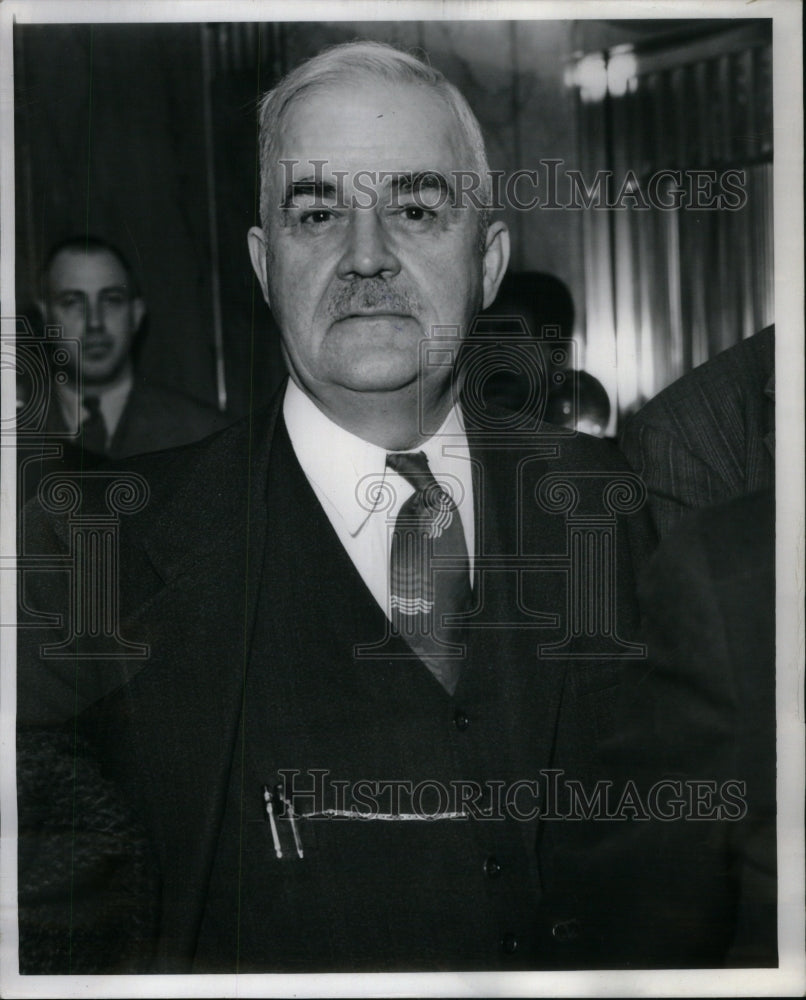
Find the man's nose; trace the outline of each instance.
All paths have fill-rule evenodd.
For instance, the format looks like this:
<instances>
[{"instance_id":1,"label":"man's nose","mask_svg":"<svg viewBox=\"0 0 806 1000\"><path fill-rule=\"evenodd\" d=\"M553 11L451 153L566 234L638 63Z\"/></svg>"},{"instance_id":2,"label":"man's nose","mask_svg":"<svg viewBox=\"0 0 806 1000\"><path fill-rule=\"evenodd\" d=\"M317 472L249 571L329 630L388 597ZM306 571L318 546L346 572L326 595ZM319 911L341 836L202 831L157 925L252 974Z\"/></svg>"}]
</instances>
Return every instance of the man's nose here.
<instances>
[{"instance_id":1,"label":"man's nose","mask_svg":"<svg viewBox=\"0 0 806 1000\"><path fill-rule=\"evenodd\" d=\"M389 238L378 215L371 209L355 209L352 214L349 225L346 246L338 267L338 274L341 278L383 276L392 276L398 273L401 265L390 244Z\"/></svg>"},{"instance_id":2,"label":"man's nose","mask_svg":"<svg viewBox=\"0 0 806 1000\"><path fill-rule=\"evenodd\" d=\"M88 296L86 306L86 314L85 318L86 324L87 331L96 331L102 329L104 324L103 305L99 298Z\"/></svg>"}]
</instances>

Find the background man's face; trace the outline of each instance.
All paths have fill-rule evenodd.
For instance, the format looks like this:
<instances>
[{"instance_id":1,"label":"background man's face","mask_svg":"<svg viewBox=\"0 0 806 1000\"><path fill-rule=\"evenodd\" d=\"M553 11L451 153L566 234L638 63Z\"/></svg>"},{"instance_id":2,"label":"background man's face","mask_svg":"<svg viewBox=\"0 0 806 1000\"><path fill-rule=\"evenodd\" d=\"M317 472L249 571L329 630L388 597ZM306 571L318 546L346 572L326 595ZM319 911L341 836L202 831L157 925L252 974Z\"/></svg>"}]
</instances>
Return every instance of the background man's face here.
<instances>
[{"instance_id":1,"label":"background man's face","mask_svg":"<svg viewBox=\"0 0 806 1000\"><path fill-rule=\"evenodd\" d=\"M71 354L69 368L76 379L80 368L85 385L100 384L110 381L118 375L127 361L132 341L143 317L144 307L142 300L131 296L126 271L115 255L105 250L85 252L67 248L56 256L50 267L47 279L47 298L46 309L48 322L60 325L67 340L77 339L81 344L81 363L71 343L64 344Z\"/></svg>"},{"instance_id":2,"label":"background man's face","mask_svg":"<svg viewBox=\"0 0 806 1000\"><path fill-rule=\"evenodd\" d=\"M293 377L312 397L327 401L335 388L364 392L398 390L418 383L420 342L438 326L460 327L462 334L488 292L479 246L478 214L470 205L452 208L451 197L437 186L424 186L417 193L377 175L382 171L414 175L430 171L453 184L452 172L469 166L471 156L451 110L432 89L415 85L390 85L380 81L347 83L306 94L289 109L279 142L279 159L297 161L292 168L276 166L271 196L272 214L266 241L268 252L268 300L281 330L284 348ZM428 370L426 389L439 393L450 375L446 369ZM253 261L261 278L260 245L253 241ZM363 207L350 207L355 197Z\"/></svg>"}]
</instances>

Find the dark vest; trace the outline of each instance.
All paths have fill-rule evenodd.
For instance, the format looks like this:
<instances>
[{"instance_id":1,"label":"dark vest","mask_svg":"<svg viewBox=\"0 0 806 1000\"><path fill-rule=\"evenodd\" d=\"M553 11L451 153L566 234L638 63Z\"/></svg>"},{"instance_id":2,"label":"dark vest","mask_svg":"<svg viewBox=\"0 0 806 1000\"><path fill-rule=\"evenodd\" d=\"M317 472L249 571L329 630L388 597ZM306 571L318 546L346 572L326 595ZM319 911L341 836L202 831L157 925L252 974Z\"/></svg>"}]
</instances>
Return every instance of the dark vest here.
<instances>
[{"instance_id":1,"label":"dark vest","mask_svg":"<svg viewBox=\"0 0 806 1000\"><path fill-rule=\"evenodd\" d=\"M230 787L194 967L195 971L256 971L497 969L537 966L535 821L513 821L502 798L515 780L537 778L539 762L528 720L536 717L521 679L514 684L506 660L490 662L489 647L471 640L456 695L449 696L420 661L410 656L401 639L391 636L381 656L355 657L355 643L371 644L387 635L387 621L352 564L303 475L283 426L278 432L268 473L269 521L255 631L247 661L241 728L232 765ZM278 858L262 790L279 785L296 810L294 825L278 797L274 799L275 827L282 857ZM513 806L525 814L537 803L526 785ZM491 812L496 818L425 818L472 810ZM349 812L351 808L361 815L311 818L310 813ZM376 814L403 813L423 819L385 819Z\"/></svg>"}]
</instances>

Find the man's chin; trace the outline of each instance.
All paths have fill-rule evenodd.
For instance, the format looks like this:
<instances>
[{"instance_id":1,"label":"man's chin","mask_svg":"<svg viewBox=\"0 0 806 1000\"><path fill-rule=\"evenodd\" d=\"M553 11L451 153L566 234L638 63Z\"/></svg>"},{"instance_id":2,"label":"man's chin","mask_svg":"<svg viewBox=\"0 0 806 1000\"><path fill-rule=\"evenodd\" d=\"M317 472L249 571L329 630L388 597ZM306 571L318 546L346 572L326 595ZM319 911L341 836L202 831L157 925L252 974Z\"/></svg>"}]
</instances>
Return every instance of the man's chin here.
<instances>
[{"instance_id":1,"label":"man's chin","mask_svg":"<svg viewBox=\"0 0 806 1000\"><path fill-rule=\"evenodd\" d=\"M406 390L417 383L419 373L416 365L386 366L377 365L358 369L344 374L339 380L344 387L360 393L389 393Z\"/></svg>"},{"instance_id":2,"label":"man's chin","mask_svg":"<svg viewBox=\"0 0 806 1000\"><path fill-rule=\"evenodd\" d=\"M359 392L389 392L404 388L417 381L420 374L420 345L421 337L419 329L415 335L410 331L404 335L397 331L391 335L363 336L356 336L342 337L340 341L338 357L331 357L331 371L332 381Z\"/></svg>"}]
</instances>

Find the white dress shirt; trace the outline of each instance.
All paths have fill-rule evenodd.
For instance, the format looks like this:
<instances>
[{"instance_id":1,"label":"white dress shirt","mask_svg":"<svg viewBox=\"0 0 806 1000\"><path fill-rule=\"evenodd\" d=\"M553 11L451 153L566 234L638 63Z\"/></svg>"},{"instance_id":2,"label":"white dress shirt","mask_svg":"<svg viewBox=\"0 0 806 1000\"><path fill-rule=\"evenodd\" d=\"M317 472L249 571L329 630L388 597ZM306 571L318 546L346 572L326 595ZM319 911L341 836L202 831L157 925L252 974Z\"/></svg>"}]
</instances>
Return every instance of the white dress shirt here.
<instances>
[{"instance_id":1,"label":"white dress shirt","mask_svg":"<svg viewBox=\"0 0 806 1000\"><path fill-rule=\"evenodd\" d=\"M291 442L300 465L339 538L363 580L386 615L390 616L389 567L393 527L400 508L414 492L414 488L396 472L386 466L387 451L349 432L331 421L293 381L289 379L283 406L283 414ZM469 572L472 583L475 532L472 475L469 450L459 407L454 406L437 433L410 451L424 451L434 477L453 498L459 512L470 560Z\"/></svg>"}]
</instances>

